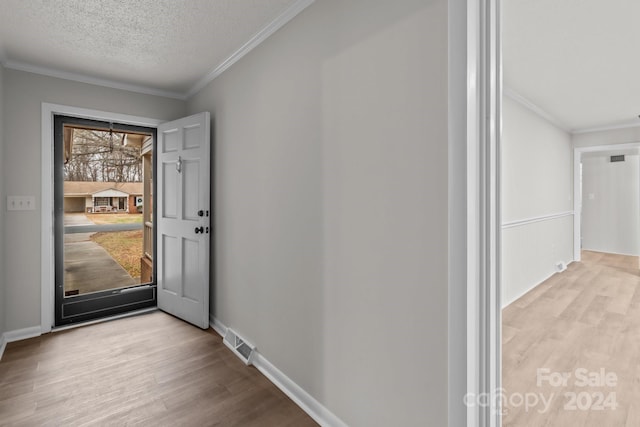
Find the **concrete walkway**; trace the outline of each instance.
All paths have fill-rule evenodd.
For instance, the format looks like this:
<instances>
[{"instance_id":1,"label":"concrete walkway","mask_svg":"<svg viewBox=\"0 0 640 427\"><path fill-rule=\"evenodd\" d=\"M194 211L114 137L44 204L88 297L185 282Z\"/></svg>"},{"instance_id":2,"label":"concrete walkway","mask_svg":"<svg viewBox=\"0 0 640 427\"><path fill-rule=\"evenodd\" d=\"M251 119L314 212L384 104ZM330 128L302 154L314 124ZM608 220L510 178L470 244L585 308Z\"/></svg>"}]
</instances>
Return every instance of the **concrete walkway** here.
<instances>
[{"instance_id":1,"label":"concrete walkway","mask_svg":"<svg viewBox=\"0 0 640 427\"><path fill-rule=\"evenodd\" d=\"M85 214L81 213L64 213L64 226L73 226L92 225L96 225L87 218Z\"/></svg>"},{"instance_id":2,"label":"concrete walkway","mask_svg":"<svg viewBox=\"0 0 640 427\"><path fill-rule=\"evenodd\" d=\"M65 234L64 254L65 284L65 292L76 291L81 294L131 286L137 283L109 254L106 250L96 243L90 240L92 233L86 233ZM65 225L93 225L82 213L74 215L65 215Z\"/></svg>"}]
</instances>

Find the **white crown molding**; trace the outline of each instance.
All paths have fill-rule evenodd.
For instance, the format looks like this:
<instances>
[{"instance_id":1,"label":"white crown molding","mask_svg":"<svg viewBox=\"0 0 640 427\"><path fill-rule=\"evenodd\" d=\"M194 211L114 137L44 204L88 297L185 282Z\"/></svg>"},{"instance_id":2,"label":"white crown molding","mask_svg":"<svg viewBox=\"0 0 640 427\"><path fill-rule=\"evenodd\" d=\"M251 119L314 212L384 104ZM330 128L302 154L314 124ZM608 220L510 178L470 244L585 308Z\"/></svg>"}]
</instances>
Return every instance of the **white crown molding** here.
<instances>
[{"instance_id":1,"label":"white crown molding","mask_svg":"<svg viewBox=\"0 0 640 427\"><path fill-rule=\"evenodd\" d=\"M347 427L347 425L312 396L277 368L255 349L252 361L253 366L257 369L268 379L321 426L326 427ZM226 333L228 327L213 316L209 315L210 325L217 333L223 337Z\"/></svg>"},{"instance_id":2,"label":"white crown molding","mask_svg":"<svg viewBox=\"0 0 640 427\"><path fill-rule=\"evenodd\" d=\"M105 79L93 77L77 73L57 70L45 67L36 66L20 62L7 60L3 64L5 68L37 74L52 77L79 82L137 93L148 95L158 96L182 100L186 99L184 94L136 85Z\"/></svg>"},{"instance_id":3,"label":"white crown molding","mask_svg":"<svg viewBox=\"0 0 640 427\"><path fill-rule=\"evenodd\" d=\"M540 117L549 122L560 129L568 133L572 133L571 129L559 120L558 120L546 111L512 89L505 86L503 89L503 94L507 97L518 103L531 111Z\"/></svg>"},{"instance_id":4,"label":"white crown molding","mask_svg":"<svg viewBox=\"0 0 640 427\"><path fill-rule=\"evenodd\" d=\"M94 77L82 74L59 70L6 59L0 47L0 66L10 69L73 81L149 95L165 97L184 101L194 95L230 67L313 3L316 0L297 0L286 9L277 17L256 34L248 41L221 63L199 80L190 90L185 93L169 91L143 86Z\"/></svg>"},{"instance_id":5,"label":"white crown molding","mask_svg":"<svg viewBox=\"0 0 640 427\"><path fill-rule=\"evenodd\" d=\"M257 33L248 41L219 65L212 70L195 84L186 94L187 99L194 95L226 70L259 45L270 36L286 24L316 0L298 0L285 10L270 23Z\"/></svg>"},{"instance_id":6,"label":"white crown molding","mask_svg":"<svg viewBox=\"0 0 640 427\"><path fill-rule=\"evenodd\" d=\"M506 87L502 90L504 95L528 109L537 115L564 131L573 135L607 131L612 131L631 128L640 127L640 121L637 119L628 120L609 124L582 128L570 128L538 106L512 89Z\"/></svg>"},{"instance_id":7,"label":"white crown molding","mask_svg":"<svg viewBox=\"0 0 640 427\"><path fill-rule=\"evenodd\" d=\"M582 134L598 132L619 130L624 129L640 127L640 122L637 118L629 121L620 122L608 125L598 126L593 127L583 128L572 130L571 134Z\"/></svg>"}]
</instances>

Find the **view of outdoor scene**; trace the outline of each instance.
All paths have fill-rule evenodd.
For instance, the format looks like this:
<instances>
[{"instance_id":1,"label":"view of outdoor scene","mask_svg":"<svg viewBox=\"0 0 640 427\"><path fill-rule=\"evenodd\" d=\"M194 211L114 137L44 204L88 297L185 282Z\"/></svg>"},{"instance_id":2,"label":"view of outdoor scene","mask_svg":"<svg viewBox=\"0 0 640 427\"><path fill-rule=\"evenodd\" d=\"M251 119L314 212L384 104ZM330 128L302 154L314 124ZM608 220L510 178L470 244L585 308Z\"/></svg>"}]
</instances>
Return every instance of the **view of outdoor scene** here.
<instances>
[{"instance_id":1,"label":"view of outdoor scene","mask_svg":"<svg viewBox=\"0 0 640 427\"><path fill-rule=\"evenodd\" d=\"M64 125L64 297L130 286L151 281L153 250L151 203L151 135L118 132L110 130L98 130Z\"/></svg>"}]
</instances>

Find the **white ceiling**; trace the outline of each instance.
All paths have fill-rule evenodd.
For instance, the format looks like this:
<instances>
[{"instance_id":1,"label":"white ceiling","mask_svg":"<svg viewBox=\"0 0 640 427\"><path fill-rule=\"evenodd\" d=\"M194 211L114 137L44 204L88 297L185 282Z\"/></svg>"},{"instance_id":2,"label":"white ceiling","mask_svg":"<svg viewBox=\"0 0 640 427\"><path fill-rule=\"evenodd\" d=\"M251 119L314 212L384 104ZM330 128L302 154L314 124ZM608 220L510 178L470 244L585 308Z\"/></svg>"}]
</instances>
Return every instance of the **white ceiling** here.
<instances>
[{"instance_id":1,"label":"white ceiling","mask_svg":"<svg viewBox=\"0 0 640 427\"><path fill-rule=\"evenodd\" d=\"M180 98L184 98L198 90L250 47L254 46L310 4L311 0L0 0L0 60L5 66ZM640 56L635 53L640 39L640 0L503 0L503 67L505 88L543 111L565 129L573 131L615 125L640 124Z\"/></svg>"},{"instance_id":2,"label":"white ceiling","mask_svg":"<svg viewBox=\"0 0 640 427\"><path fill-rule=\"evenodd\" d=\"M7 67L81 79L90 78L94 82L183 98L199 88L216 75L249 43L249 47L258 43L310 4L312 0L35 0L0 0L0 59Z\"/></svg>"},{"instance_id":3,"label":"white ceiling","mask_svg":"<svg viewBox=\"0 0 640 427\"><path fill-rule=\"evenodd\" d=\"M640 124L640 56L638 50L640 39L640 0L503 0L503 71L505 88L519 95L544 111L566 129L571 131L618 125Z\"/></svg>"}]
</instances>

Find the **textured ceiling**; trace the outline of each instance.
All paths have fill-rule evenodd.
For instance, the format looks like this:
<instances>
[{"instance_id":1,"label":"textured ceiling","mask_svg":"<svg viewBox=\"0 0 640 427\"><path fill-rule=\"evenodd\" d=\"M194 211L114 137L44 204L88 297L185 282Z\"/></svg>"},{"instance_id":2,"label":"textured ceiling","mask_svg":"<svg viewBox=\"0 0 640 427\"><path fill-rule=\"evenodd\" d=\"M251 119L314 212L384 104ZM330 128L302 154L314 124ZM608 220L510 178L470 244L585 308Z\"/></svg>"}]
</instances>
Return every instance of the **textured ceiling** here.
<instances>
[{"instance_id":1,"label":"textured ceiling","mask_svg":"<svg viewBox=\"0 0 640 427\"><path fill-rule=\"evenodd\" d=\"M17 64L88 76L95 78L182 94L186 93L204 77L221 64L253 37L295 4L296 0L22 0L0 0L0 60L8 64Z\"/></svg>"},{"instance_id":2,"label":"textured ceiling","mask_svg":"<svg viewBox=\"0 0 640 427\"><path fill-rule=\"evenodd\" d=\"M637 53L637 47L640 40L640 0L503 0L503 70L505 87L514 91L542 109L569 130L574 130L619 124L640 123L640 58Z\"/></svg>"}]
</instances>

